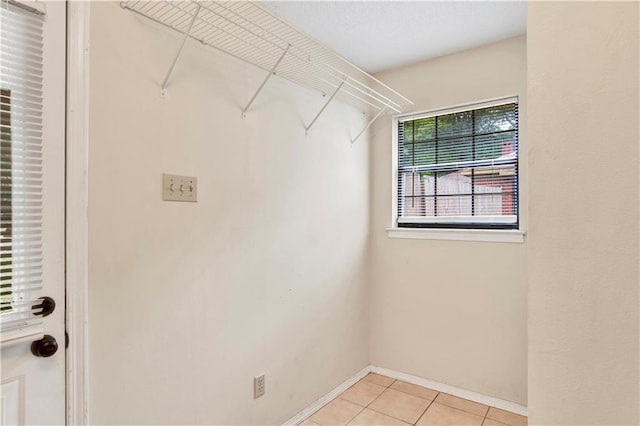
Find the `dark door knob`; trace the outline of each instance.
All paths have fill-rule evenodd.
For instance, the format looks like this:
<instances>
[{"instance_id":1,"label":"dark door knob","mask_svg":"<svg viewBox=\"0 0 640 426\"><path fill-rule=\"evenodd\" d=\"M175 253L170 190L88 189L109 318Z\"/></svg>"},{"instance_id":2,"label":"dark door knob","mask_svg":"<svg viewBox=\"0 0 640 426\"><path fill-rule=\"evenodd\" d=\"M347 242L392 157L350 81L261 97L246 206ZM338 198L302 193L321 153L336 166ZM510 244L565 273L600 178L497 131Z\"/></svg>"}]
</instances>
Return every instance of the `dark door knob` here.
<instances>
[{"instance_id":1,"label":"dark door knob","mask_svg":"<svg viewBox=\"0 0 640 426\"><path fill-rule=\"evenodd\" d=\"M42 357L49 357L53 355L57 352L58 346L56 339L50 335L45 335L42 339L32 342L31 347L31 351L35 356Z\"/></svg>"},{"instance_id":2,"label":"dark door knob","mask_svg":"<svg viewBox=\"0 0 640 426\"><path fill-rule=\"evenodd\" d=\"M42 309L38 312L34 312L34 315L41 315L45 317L49 315L54 311L56 306L55 301L50 297L46 296L40 298L38 304L32 306L32 309Z\"/></svg>"}]
</instances>

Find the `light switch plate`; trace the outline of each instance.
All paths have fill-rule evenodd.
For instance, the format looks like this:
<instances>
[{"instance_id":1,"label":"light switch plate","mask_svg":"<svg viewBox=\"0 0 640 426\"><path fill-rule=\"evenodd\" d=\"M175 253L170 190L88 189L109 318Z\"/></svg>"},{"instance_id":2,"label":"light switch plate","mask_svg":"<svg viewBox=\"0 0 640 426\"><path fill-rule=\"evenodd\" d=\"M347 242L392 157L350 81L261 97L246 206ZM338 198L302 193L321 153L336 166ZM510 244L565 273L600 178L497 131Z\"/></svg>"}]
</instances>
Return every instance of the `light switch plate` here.
<instances>
[{"instance_id":1,"label":"light switch plate","mask_svg":"<svg viewBox=\"0 0 640 426\"><path fill-rule=\"evenodd\" d=\"M164 201L174 201L197 202L197 177L186 176L167 174L163 174L162 192Z\"/></svg>"}]
</instances>

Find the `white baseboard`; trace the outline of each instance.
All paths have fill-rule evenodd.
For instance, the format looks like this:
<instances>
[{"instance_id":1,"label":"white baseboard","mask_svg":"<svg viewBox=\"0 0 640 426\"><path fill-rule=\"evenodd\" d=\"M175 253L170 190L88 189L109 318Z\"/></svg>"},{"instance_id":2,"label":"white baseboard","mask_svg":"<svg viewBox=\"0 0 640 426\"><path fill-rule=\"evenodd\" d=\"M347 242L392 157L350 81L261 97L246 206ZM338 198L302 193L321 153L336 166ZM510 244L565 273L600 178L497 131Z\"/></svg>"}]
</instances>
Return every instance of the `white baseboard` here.
<instances>
[{"instance_id":1,"label":"white baseboard","mask_svg":"<svg viewBox=\"0 0 640 426\"><path fill-rule=\"evenodd\" d=\"M377 366L369 365L308 406L290 419L283 423L283 425L297 425L323 407L370 372L375 373L442 392L462 398L494 407L520 415L527 416L527 407L519 404L460 388L416 376Z\"/></svg>"},{"instance_id":2,"label":"white baseboard","mask_svg":"<svg viewBox=\"0 0 640 426\"><path fill-rule=\"evenodd\" d=\"M519 404L498 398L485 395L464 389L412 375L381 367L371 365L369 371L382 375L414 384L459 397L521 415L527 416L527 407Z\"/></svg>"},{"instance_id":3,"label":"white baseboard","mask_svg":"<svg viewBox=\"0 0 640 426\"><path fill-rule=\"evenodd\" d=\"M296 425L306 419L320 409L330 402L336 397L353 385L365 376L371 371L371 366L367 366L329 392L308 406L291 418L283 423L283 425Z\"/></svg>"}]
</instances>

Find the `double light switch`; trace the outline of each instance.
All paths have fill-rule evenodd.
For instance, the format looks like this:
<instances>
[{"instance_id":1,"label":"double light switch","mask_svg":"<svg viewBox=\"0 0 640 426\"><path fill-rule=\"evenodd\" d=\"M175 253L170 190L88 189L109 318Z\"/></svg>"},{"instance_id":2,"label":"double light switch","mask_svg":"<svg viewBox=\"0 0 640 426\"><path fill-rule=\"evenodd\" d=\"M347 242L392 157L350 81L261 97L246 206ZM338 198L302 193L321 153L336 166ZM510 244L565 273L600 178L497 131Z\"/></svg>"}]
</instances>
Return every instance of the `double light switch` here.
<instances>
[{"instance_id":1,"label":"double light switch","mask_svg":"<svg viewBox=\"0 0 640 426\"><path fill-rule=\"evenodd\" d=\"M197 178L195 177L166 174L163 174L163 200L168 201L174 201L197 202Z\"/></svg>"}]
</instances>

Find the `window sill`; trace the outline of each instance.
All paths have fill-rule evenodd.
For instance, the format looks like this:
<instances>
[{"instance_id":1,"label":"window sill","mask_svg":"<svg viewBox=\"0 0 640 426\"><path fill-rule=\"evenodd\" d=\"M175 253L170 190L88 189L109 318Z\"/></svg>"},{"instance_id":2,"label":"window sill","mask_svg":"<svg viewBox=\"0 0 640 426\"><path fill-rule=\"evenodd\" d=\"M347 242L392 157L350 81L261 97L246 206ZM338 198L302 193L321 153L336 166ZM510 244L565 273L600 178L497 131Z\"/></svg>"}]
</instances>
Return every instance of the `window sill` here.
<instances>
[{"instance_id":1,"label":"window sill","mask_svg":"<svg viewBox=\"0 0 640 426\"><path fill-rule=\"evenodd\" d=\"M512 243L524 243L525 231L519 230L470 229L438 229L416 228L386 228L388 238L419 239L462 241L497 242Z\"/></svg>"}]
</instances>

